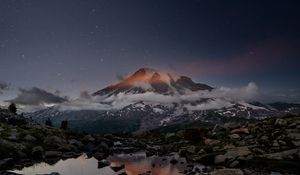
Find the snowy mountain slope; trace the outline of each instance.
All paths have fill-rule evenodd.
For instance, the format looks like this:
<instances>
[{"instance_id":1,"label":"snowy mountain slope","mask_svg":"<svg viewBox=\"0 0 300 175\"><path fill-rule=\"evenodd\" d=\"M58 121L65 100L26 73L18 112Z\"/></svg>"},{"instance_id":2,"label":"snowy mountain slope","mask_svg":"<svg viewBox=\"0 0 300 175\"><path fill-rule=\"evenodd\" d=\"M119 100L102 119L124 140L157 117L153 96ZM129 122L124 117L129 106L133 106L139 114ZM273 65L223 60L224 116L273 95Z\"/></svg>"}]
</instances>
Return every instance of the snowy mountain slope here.
<instances>
[{"instance_id":1,"label":"snowy mountain slope","mask_svg":"<svg viewBox=\"0 0 300 175\"><path fill-rule=\"evenodd\" d=\"M100 95L108 95L106 96L116 95L119 93L134 93L134 94L138 93L153 92L161 94L182 94L187 91L208 90L212 90L213 88L207 85L193 82L190 78L183 76L178 77L169 73L148 68L141 68L133 74L124 80L116 84L107 87L101 90L94 93L93 96Z\"/></svg>"},{"instance_id":2,"label":"snowy mountain slope","mask_svg":"<svg viewBox=\"0 0 300 175\"><path fill-rule=\"evenodd\" d=\"M80 130L87 130L93 132L128 132L154 129L158 127L170 125L182 122L203 121L213 123L221 122L221 118L228 118L261 119L274 116L281 115L287 112L299 111L300 107L296 105L273 104L267 105L257 102L253 103L249 103L252 96L256 95L257 88L255 84L251 83L247 86L239 89L218 88L214 88L208 85L194 82L191 78L184 76L179 76L162 71L148 68L141 68L130 76L123 80L115 84L109 86L92 94L91 98L83 99L79 99L61 104L53 107L27 114L26 115L40 122L44 122L48 118L54 121L54 124L59 125L61 121L66 119L70 121L71 127Z\"/></svg>"}]
</instances>

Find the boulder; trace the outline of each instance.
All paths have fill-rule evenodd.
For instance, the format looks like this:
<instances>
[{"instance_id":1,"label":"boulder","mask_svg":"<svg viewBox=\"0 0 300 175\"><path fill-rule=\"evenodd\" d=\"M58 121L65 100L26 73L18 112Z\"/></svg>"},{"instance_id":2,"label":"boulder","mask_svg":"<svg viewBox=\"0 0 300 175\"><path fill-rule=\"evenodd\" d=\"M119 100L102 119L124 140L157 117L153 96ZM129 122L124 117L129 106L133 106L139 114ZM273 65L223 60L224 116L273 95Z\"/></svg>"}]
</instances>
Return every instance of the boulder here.
<instances>
[{"instance_id":1,"label":"boulder","mask_svg":"<svg viewBox=\"0 0 300 175\"><path fill-rule=\"evenodd\" d=\"M264 141L268 141L269 137L265 135L263 135L260 139Z\"/></svg>"},{"instance_id":2,"label":"boulder","mask_svg":"<svg viewBox=\"0 0 300 175\"><path fill-rule=\"evenodd\" d=\"M293 144L298 147L300 146L300 141L292 141Z\"/></svg>"},{"instance_id":3,"label":"boulder","mask_svg":"<svg viewBox=\"0 0 300 175\"><path fill-rule=\"evenodd\" d=\"M215 158L215 164L221 164L225 162L227 158L225 155L217 155Z\"/></svg>"},{"instance_id":4,"label":"boulder","mask_svg":"<svg viewBox=\"0 0 300 175\"><path fill-rule=\"evenodd\" d=\"M111 163L106 160L100 160L102 161L98 161L98 169L102 169L101 168L111 165L109 164Z\"/></svg>"},{"instance_id":5,"label":"boulder","mask_svg":"<svg viewBox=\"0 0 300 175\"><path fill-rule=\"evenodd\" d=\"M239 129L235 129L230 132L233 134L249 134L249 132L248 128L237 128Z\"/></svg>"},{"instance_id":6,"label":"boulder","mask_svg":"<svg viewBox=\"0 0 300 175\"><path fill-rule=\"evenodd\" d=\"M37 158L41 158L43 155L44 150L42 146L36 146L38 147L34 147L32 150L31 154L32 156Z\"/></svg>"},{"instance_id":7,"label":"boulder","mask_svg":"<svg viewBox=\"0 0 300 175\"><path fill-rule=\"evenodd\" d=\"M0 169L6 169L8 167L12 166L14 163L14 159L12 158L8 158L0 160Z\"/></svg>"},{"instance_id":8,"label":"boulder","mask_svg":"<svg viewBox=\"0 0 300 175\"><path fill-rule=\"evenodd\" d=\"M212 172L211 171L211 175L242 175L244 174L243 171L242 171L239 169L218 169L220 170L216 170Z\"/></svg>"},{"instance_id":9,"label":"boulder","mask_svg":"<svg viewBox=\"0 0 300 175\"><path fill-rule=\"evenodd\" d=\"M62 152L58 151L46 151L45 154L45 158L52 158L61 157L62 156Z\"/></svg>"},{"instance_id":10,"label":"boulder","mask_svg":"<svg viewBox=\"0 0 300 175\"><path fill-rule=\"evenodd\" d=\"M44 144L48 145L49 146L58 147L62 145L67 144L67 141L64 139L57 136L49 136L44 139Z\"/></svg>"},{"instance_id":11,"label":"boulder","mask_svg":"<svg viewBox=\"0 0 300 175\"><path fill-rule=\"evenodd\" d=\"M39 175L59 175L61 174L57 172L53 172L49 174L36 174Z\"/></svg>"},{"instance_id":12,"label":"boulder","mask_svg":"<svg viewBox=\"0 0 300 175\"><path fill-rule=\"evenodd\" d=\"M174 165L178 163L178 160L174 159L172 159L171 158L170 163Z\"/></svg>"},{"instance_id":13,"label":"boulder","mask_svg":"<svg viewBox=\"0 0 300 175\"><path fill-rule=\"evenodd\" d=\"M18 138L19 134L17 130L18 129L11 129L10 134L7 138L10 140L15 141L17 141L17 136Z\"/></svg>"},{"instance_id":14,"label":"boulder","mask_svg":"<svg viewBox=\"0 0 300 175\"><path fill-rule=\"evenodd\" d=\"M193 153L191 154L196 153L196 147L194 146L188 146L186 150L188 151L186 152Z\"/></svg>"},{"instance_id":15,"label":"boulder","mask_svg":"<svg viewBox=\"0 0 300 175\"><path fill-rule=\"evenodd\" d=\"M275 126L287 126L287 121L283 119L276 119L275 124Z\"/></svg>"},{"instance_id":16,"label":"boulder","mask_svg":"<svg viewBox=\"0 0 300 175\"><path fill-rule=\"evenodd\" d=\"M245 146L243 147L237 147L227 150L227 151L224 155L226 158L232 160L250 155L251 153L252 152L248 149L249 148Z\"/></svg>"},{"instance_id":17,"label":"boulder","mask_svg":"<svg viewBox=\"0 0 300 175\"><path fill-rule=\"evenodd\" d=\"M241 137L237 134L233 134L229 135L230 139L240 139Z\"/></svg>"},{"instance_id":18,"label":"boulder","mask_svg":"<svg viewBox=\"0 0 300 175\"><path fill-rule=\"evenodd\" d=\"M65 152L67 153L63 153L62 156L63 159L66 159L75 157L77 154L74 152Z\"/></svg>"},{"instance_id":19,"label":"boulder","mask_svg":"<svg viewBox=\"0 0 300 175\"><path fill-rule=\"evenodd\" d=\"M94 142L95 140L94 136L93 138L90 134L85 136L84 135L83 142Z\"/></svg>"},{"instance_id":20,"label":"boulder","mask_svg":"<svg viewBox=\"0 0 300 175\"><path fill-rule=\"evenodd\" d=\"M168 133L165 135L165 139L169 139L176 136L176 134L174 133Z\"/></svg>"},{"instance_id":21,"label":"boulder","mask_svg":"<svg viewBox=\"0 0 300 175\"><path fill-rule=\"evenodd\" d=\"M220 143L221 143L221 141L212 139L205 139L204 141L206 145L216 145Z\"/></svg>"},{"instance_id":22,"label":"boulder","mask_svg":"<svg viewBox=\"0 0 300 175\"><path fill-rule=\"evenodd\" d=\"M239 163L239 161L237 160L234 161L229 164L229 167L234 168L232 167L236 167Z\"/></svg>"},{"instance_id":23,"label":"boulder","mask_svg":"<svg viewBox=\"0 0 300 175\"><path fill-rule=\"evenodd\" d=\"M299 156L297 155L299 150L297 149L290 149L292 150L288 150L280 152L273 153L261 155L260 157L262 157L270 159L274 159L281 160L287 158L288 158L292 159L294 155L295 156Z\"/></svg>"},{"instance_id":24,"label":"boulder","mask_svg":"<svg viewBox=\"0 0 300 175\"><path fill-rule=\"evenodd\" d=\"M289 132L288 137L294 140L300 140L300 133L290 133Z\"/></svg>"},{"instance_id":25,"label":"boulder","mask_svg":"<svg viewBox=\"0 0 300 175\"><path fill-rule=\"evenodd\" d=\"M25 141L31 142L35 142L37 139L34 137L30 135L26 135L24 138Z\"/></svg>"},{"instance_id":26,"label":"boulder","mask_svg":"<svg viewBox=\"0 0 300 175\"><path fill-rule=\"evenodd\" d=\"M95 149L96 151L101 152L108 153L110 149L110 148L105 142L101 142Z\"/></svg>"},{"instance_id":27,"label":"boulder","mask_svg":"<svg viewBox=\"0 0 300 175\"><path fill-rule=\"evenodd\" d=\"M81 141L79 141L75 139L72 139L67 142L71 145L72 145L76 146L80 148L84 147L84 146Z\"/></svg>"},{"instance_id":28,"label":"boulder","mask_svg":"<svg viewBox=\"0 0 300 175\"><path fill-rule=\"evenodd\" d=\"M93 157L100 161L104 159L105 157L106 159L106 154L98 152L97 152L93 154Z\"/></svg>"},{"instance_id":29,"label":"boulder","mask_svg":"<svg viewBox=\"0 0 300 175\"><path fill-rule=\"evenodd\" d=\"M78 152L78 150L76 146L68 144L62 144L64 145L60 145L57 149L58 151L67 152L74 152L72 151L77 152Z\"/></svg>"},{"instance_id":30,"label":"boulder","mask_svg":"<svg viewBox=\"0 0 300 175\"><path fill-rule=\"evenodd\" d=\"M124 163L123 165L117 166L111 166L111 169L115 171L116 172L117 172L125 168L125 167Z\"/></svg>"}]
</instances>

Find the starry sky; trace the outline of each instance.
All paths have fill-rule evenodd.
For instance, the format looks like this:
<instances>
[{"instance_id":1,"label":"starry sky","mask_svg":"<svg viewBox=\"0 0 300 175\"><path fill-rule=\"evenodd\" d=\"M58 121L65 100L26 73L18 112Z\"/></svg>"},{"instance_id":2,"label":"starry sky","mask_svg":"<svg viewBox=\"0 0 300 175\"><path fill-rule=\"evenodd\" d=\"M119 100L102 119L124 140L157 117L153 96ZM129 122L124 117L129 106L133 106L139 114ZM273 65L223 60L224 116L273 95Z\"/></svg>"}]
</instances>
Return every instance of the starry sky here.
<instances>
[{"instance_id":1,"label":"starry sky","mask_svg":"<svg viewBox=\"0 0 300 175\"><path fill-rule=\"evenodd\" d=\"M289 0L254 0L250 1L228 0L82 0L0 0L0 101L12 99L22 90L35 87L63 96L74 98L83 91L94 92L143 67L148 67L165 70L192 77L195 81L205 83L215 87L237 87L245 85L249 82L255 82L262 93L270 99L294 102L300 102L300 2Z\"/></svg>"}]
</instances>

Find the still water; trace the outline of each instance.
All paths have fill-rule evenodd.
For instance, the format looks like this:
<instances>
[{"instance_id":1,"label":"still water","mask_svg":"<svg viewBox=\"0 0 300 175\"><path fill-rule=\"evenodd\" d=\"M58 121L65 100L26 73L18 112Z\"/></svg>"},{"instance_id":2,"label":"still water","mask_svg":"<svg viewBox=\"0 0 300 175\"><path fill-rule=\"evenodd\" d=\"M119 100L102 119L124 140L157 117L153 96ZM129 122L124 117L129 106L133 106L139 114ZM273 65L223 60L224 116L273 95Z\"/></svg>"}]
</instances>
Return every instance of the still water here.
<instances>
[{"instance_id":1,"label":"still water","mask_svg":"<svg viewBox=\"0 0 300 175\"><path fill-rule=\"evenodd\" d=\"M44 162L36 164L30 167L26 167L21 170L14 170L11 172L28 175L45 174L53 172L57 172L63 175L117 175L125 171L129 175L137 175L142 173L151 172L152 175L180 175L189 167L186 162L186 160L175 155L168 157L156 157L158 156L147 157L143 152L138 154L125 155L120 155L112 156L107 159L110 165L102 168L98 168L98 160L94 158L89 158L84 154L77 158L57 161L54 165L50 165ZM125 168L119 171L115 172L111 167L117 167L125 164ZM175 159L179 162L174 165L169 162ZM196 165L195 167L202 169L203 167L200 165Z\"/></svg>"}]
</instances>

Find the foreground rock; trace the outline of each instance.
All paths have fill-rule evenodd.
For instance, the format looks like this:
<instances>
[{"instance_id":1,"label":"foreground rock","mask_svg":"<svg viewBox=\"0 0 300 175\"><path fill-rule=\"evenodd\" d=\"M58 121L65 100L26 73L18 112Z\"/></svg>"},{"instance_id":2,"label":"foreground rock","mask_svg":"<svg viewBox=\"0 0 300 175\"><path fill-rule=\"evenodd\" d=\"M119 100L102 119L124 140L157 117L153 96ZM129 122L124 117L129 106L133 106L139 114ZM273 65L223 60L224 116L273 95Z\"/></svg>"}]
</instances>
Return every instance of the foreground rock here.
<instances>
[{"instance_id":1,"label":"foreground rock","mask_svg":"<svg viewBox=\"0 0 300 175\"><path fill-rule=\"evenodd\" d=\"M243 171L242 171L239 169L221 169L219 170L218 170L211 172L211 175L242 175L244 174Z\"/></svg>"},{"instance_id":2,"label":"foreground rock","mask_svg":"<svg viewBox=\"0 0 300 175\"><path fill-rule=\"evenodd\" d=\"M110 155L123 153L128 154L141 151L146 152L147 156L157 155L162 156L177 152L180 156L184 157L191 162L196 162L213 167L225 167L231 169L218 170L214 171L215 175L228 173L237 174L241 174L245 168L250 169L255 169L258 167L263 171L269 171L273 170L290 173L296 173L298 168L297 164L300 160L300 119L299 115L292 115L281 118L273 118L260 121L252 121L233 123L204 128L202 127L187 127L182 129L169 132L154 131L132 135L109 135L87 134L77 133L70 130L62 130L37 124L29 120L0 110L0 169L5 170L15 167L21 168L44 160L50 164L54 164L60 159L65 159L75 157L84 152L90 157L95 157L99 162L98 167L104 167L110 165L104 160ZM176 165L181 163L172 160L171 164ZM265 164L276 166L260 166ZM9 116L15 120L8 120Z\"/></svg>"}]
</instances>

